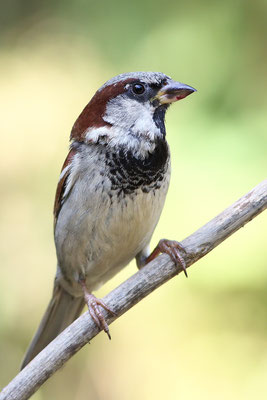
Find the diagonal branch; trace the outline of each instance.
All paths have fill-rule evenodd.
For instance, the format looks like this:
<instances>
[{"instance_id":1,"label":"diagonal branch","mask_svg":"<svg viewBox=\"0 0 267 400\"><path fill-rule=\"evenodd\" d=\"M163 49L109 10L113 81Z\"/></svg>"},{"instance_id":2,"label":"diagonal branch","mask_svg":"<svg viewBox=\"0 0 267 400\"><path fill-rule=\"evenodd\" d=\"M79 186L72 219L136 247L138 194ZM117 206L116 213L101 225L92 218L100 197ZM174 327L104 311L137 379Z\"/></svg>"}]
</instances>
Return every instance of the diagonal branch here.
<instances>
[{"instance_id":1,"label":"diagonal branch","mask_svg":"<svg viewBox=\"0 0 267 400\"><path fill-rule=\"evenodd\" d=\"M94 337L99 333L97 328L87 311L53 341L4 388L0 395L0 400L23 400L27 399L70 358ZM220 214L187 238L182 241L182 245L186 249L185 260L187 268L213 249L232 234L267 208L267 180L266 179ZM110 293L104 299L105 303L117 313L116 317L102 311L109 325L120 316L157 288L181 272L173 263L167 255L163 254L135 274Z\"/></svg>"}]
</instances>

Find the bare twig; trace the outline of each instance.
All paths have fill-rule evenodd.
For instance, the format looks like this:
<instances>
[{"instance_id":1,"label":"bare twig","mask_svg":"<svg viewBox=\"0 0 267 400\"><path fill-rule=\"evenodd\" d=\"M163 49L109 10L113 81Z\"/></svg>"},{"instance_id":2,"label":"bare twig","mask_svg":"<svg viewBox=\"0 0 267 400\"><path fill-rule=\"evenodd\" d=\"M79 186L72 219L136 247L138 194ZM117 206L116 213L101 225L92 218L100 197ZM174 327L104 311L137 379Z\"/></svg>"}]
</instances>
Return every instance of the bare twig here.
<instances>
[{"instance_id":1,"label":"bare twig","mask_svg":"<svg viewBox=\"0 0 267 400\"><path fill-rule=\"evenodd\" d=\"M86 312L73 323L52 342L6 386L0 394L0 400L23 400L27 399L53 374L71 357L82 347L98 334L98 329L89 316L88 312ZM248 193L212 220L184 240L182 244L186 251L184 258L187 268L209 252L233 233L242 227L260 213L267 208L267 180L265 180ZM110 293L104 299L105 303L116 312L117 316L112 316L104 311L104 315L109 325L120 316L157 288L181 272L173 263L167 255L163 254L135 274Z\"/></svg>"}]
</instances>

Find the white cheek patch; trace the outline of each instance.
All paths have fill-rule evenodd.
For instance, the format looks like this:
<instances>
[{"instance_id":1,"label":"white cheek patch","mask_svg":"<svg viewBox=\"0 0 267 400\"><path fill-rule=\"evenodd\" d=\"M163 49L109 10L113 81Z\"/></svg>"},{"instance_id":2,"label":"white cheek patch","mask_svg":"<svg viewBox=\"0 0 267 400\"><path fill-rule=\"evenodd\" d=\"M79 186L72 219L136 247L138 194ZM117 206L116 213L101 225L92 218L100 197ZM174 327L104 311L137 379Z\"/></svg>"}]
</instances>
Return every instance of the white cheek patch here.
<instances>
[{"instance_id":1,"label":"white cheek patch","mask_svg":"<svg viewBox=\"0 0 267 400\"><path fill-rule=\"evenodd\" d=\"M86 142L89 143L95 143L101 139L109 146L114 147L123 147L126 151L130 150L135 154L139 156L144 157L155 148L155 142L157 138L162 138L162 134L156 125L153 116L155 110L148 100L146 103L142 103L129 98L124 95L120 95L108 102L103 120L111 125L97 128L88 128L85 134Z\"/></svg>"},{"instance_id":2,"label":"white cheek patch","mask_svg":"<svg viewBox=\"0 0 267 400\"><path fill-rule=\"evenodd\" d=\"M146 131L147 130L153 130L155 124L153 120L154 107L147 101L146 103L141 103L135 100L131 99L124 95L121 95L111 100L107 103L106 112L102 119L114 126L118 126L121 128L130 129L135 129L135 126L140 126L140 128L144 127Z\"/></svg>"},{"instance_id":3,"label":"white cheek patch","mask_svg":"<svg viewBox=\"0 0 267 400\"><path fill-rule=\"evenodd\" d=\"M141 153L146 153L153 150L155 146L154 143L157 138L162 137L160 130L156 125L153 116L155 109L149 102L142 103L129 98L124 95L120 95L110 101L107 105L106 112L103 119L114 126L111 128L113 143L120 144L126 144L135 151L141 151Z\"/></svg>"}]
</instances>

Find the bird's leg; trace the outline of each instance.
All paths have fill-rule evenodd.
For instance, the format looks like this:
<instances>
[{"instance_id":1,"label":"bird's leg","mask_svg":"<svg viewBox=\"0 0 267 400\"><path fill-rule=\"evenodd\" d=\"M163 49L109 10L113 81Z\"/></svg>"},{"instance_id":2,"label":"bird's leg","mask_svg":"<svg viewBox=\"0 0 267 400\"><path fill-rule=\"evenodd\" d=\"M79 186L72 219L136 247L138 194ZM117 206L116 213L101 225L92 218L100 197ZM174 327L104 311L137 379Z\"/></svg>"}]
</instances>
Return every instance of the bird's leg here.
<instances>
[{"instance_id":1,"label":"bird's leg","mask_svg":"<svg viewBox=\"0 0 267 400\"><path fill-rule=\"evenodd\" d=\"M169 255L176 266L181 266L186 276L187 277L188 277L186 269L186 264L184 260L184 259L180 253L180 251L186 252L184 248L179 242L171 240L163 239L161 240L160 240L157 246L146 260L146 264L155 259L159 254L160 253L165 253Z\"/></svg>"},{"instance_id":2,"label":"bird's leg","mask_svg":"<svg viewBox=\"0 0 267 400\"><path fill-rule=\"evenodd\" d=\"M108 325L100 309L100 307L101 307L115 316L116 314L101 300L97 298L92 294L87 291L86 285L84 280L80 280L79 283L80 283L83 290L84 295L84 299L88 307L89 312L92 318L100 330L103 329L106 333L108 336L110 340L111 338Z\"/></svg>"}]
</instances>

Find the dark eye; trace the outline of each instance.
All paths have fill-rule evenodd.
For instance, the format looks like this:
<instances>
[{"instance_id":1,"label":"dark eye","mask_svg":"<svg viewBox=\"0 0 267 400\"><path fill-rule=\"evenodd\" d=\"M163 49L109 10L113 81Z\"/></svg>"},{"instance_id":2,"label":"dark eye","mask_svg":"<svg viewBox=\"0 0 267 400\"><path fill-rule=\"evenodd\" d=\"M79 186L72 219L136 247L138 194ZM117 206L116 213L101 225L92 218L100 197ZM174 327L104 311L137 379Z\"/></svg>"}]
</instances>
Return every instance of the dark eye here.
<instances>
[{"instance_id":1,"label":"dark eye","mask_svg":"<svg viewBox=\"0 0 267 400\"><path fill-rule=\"evenodd\" d=\"M134 93L139 95L144 93L145 89L145 87L141 84L137 83L133 85L133 91Z\"/></svg>"}]
</instances>

